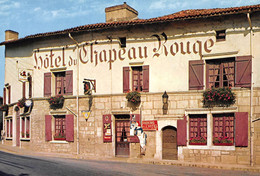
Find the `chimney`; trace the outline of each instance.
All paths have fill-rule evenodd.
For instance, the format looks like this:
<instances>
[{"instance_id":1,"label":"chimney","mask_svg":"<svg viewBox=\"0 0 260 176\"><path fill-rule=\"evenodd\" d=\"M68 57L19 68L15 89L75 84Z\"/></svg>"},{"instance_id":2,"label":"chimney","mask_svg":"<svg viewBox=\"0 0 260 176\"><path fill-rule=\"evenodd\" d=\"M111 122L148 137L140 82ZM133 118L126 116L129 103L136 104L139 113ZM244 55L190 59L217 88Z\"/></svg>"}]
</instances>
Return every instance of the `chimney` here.
<instances>
[{"instance_id":1,"label":"chimney","mask_svg":"<svg viewBox=\"0 0 260 176\"><path fill-rule=\"evenodd\" d=\"M18 38L19 33L11 30L6 30L5 33L5 41L13 40L17 40Z\"/></svg>"},{"instance_id":2,"label":"chimney","mask_svg":"<svg viewBox=\"0 0 260 176\"><path fill-rule=\"evenodd\" d=\"M106 17L106 22L121 21L126 21L133 20L138 18L138 12L134 9L128 5L127 5L125 1L124 4L110 7L108 7L105 9Z\"/></svg>"}]
</instances>

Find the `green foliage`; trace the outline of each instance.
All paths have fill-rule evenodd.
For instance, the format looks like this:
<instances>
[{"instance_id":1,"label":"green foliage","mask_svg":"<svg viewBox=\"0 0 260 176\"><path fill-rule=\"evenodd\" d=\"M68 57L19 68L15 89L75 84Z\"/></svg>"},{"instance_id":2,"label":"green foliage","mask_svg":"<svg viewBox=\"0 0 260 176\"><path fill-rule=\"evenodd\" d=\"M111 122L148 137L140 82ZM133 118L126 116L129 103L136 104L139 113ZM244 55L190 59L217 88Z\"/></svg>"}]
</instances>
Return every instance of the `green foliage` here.
<instances>
[{"instance_id":1,"label":"green foliage","mask_svg":"<svg viewBox=\"0 0 260 176\"><path fill-rule=\"evenodd\" d=\"M128 92L126 95L126 99L130 102L136 105L137 103L138 105L141 101L141 94L140 93L136 91L131 91L133 92Z\"/></svg>"},{"instance_id":2,"label":"green foliage","mask_svg":"<svg viewBox=\"0 0 260 176\"><path fill-rule=\"evenodd\" d=\"M228 107L232 105L236 102L235 98L236 98L234 93L232 92L231 88L211 88L213 89L206 90L203 94L203 103L204 107L211 107L215 106L222 107Z\"/></svg>"},{"instance_id":3,"label":"green foliage","mask_svg":"<svg viewBox=\"0 0 260 176\"><path fill-rule=\"evenodd\" d=\"M51 97L48 99L49 105L50 103L50 107L51 109L55 109L62 108L63 107L64 99L63 95L58 95Z\"/></svg>"}]
</instances>

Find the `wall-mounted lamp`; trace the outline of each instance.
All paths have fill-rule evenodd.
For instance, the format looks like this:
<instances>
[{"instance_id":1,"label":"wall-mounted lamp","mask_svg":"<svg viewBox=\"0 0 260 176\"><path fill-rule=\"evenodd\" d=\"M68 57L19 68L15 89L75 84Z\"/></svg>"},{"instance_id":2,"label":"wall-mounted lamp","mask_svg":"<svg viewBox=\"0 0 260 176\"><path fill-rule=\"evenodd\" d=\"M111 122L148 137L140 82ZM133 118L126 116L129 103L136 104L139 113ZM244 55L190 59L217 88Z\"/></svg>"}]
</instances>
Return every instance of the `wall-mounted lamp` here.
<instances>
[{"instance_id":1,"label":"wall-mounted lamp","mask_svg":"<svg viewBox=\"0 0 260 176\"><path fill-rule=\"evenodd\" d=\"M162 107L163 111L163 115L167 114L168 106L168 97L169 97L166 92L166 90L162 96L163 104L163 109Z\"/></svg>"}]
</instances>

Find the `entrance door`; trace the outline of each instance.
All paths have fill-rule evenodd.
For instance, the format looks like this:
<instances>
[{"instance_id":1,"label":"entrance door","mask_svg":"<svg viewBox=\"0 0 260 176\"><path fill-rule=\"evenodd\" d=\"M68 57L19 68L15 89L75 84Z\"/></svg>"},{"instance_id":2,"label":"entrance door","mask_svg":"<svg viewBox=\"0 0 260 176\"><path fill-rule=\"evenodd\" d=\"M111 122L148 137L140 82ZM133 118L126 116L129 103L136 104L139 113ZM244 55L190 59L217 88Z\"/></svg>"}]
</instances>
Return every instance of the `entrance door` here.
<instances>
[{"instance_id":1,"label":"entrance door","mask_svg":"<svg viewBox=\"0 0 260 176\"><path fill-rule=\"evenodd\" d=\"M121 156L128 157L129 155L129 146L130 124L130 120L120 119L118 121L117 119L115 124L116 130L116 154L117 156Z\"/></svg>"},{"instance_id":2,"label":"entrance door","mask_svg":"<svg viewBox=\"0 0 260 176\"><path fill-rule=\"evenodd\" d=\"M20 146L20 110L16 112L16 146Z\"/></svg>"},{"instance_id":3,"label":"entrance door","mask_svg":"<svg viewBox=\"0 0 260 176\"><path fill-rule=\"evenodd\" d=\"M162 145L162 159L175 160L177 160L178 159L177 154L178 154L177 149L177 132L176 128L170 126L166 126L162 131L163 132Z\"/></svg>"}]
</instances>

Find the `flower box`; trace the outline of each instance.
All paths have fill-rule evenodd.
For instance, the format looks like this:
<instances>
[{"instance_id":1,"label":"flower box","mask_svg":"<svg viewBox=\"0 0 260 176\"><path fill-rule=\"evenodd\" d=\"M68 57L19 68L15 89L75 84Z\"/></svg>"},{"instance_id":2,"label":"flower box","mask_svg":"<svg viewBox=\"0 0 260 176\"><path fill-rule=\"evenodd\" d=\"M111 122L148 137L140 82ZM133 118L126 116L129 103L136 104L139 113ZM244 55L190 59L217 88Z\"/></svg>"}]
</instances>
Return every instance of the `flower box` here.
<instances>
[{"instance_id":1,"label":"flower box","mask_svg":"<svg viewBox=\"0 0 260 176\"><path fill-rule=\"evenodd\" d=\"M231 143L212 143L216 146L233 146L235 144Z\"/></svg>"},{"instance_id":2,"label":"flower box","mask_svg":"<svg viewBox=\"0 0 260 176\"><path fill-rule=\"evenodd\" d=\"M5 104L5 105L0 106L0 111L4 111L7 112L8 110L8 105Z\"/></svg>"},{"instance_id":3,"label":"flower box","mask_svg":"<svg viewBox=\"0 0 260 176\"><path fill-rule=\"evenodd\" d=\"M64 101L64 97L61 95L58 95L51 97L48 99L49 105L50 103L50 108L53 109L59 109L63 107Z\"/></svg>"},{"instance_id":4,"label":"flower box","mask_svg":"<svg viewBox=\"0 0 260 176\"><path fill-rule=\"evenodd\" d=\"M189 145L207 145L207 143L194 143L190 142Z\"/></svg>"},{"instance_id":5,"label":"flower box","mask_svg":"<svg viewBox=\"0 0 260 176\"><path fill-rule=\"evenodd\" d=\"M126 94L126 98L128 101L129 102L135 105L138 105L141 101L141 94L137 91L131 91L133 92L129 92Z\"/></svg>"},{"instance_id":6,"label":"flower box","mask_svg":"<svg viewBox=\"0 0 260 176\"><path fill-rule=\"evenodd\" d=\"M17 106L20 108L23 108L25 105L26 98L24 96L23 98L18 100Z\"/></svg>"},{"instance_id":7,"label":"flower box","mask_svg":"<svg viewBox=\"0 0 260 176\"><path fill-rule=\"evenodd\" d=\"M204 107L215 107L213 106L222 107L228 107L232 105L236 102L235 98L236 98L234 93L232 92L231 88L227 88L226 87L222 88L214 88L204 91L203 96L203 103Z\"/></svg>"},{"instance_id":8,"label":"flower box","mask_svg":"<svg viewBox=\"0 0 260 176\"><path fill-rule=\"evenodd\" d=\"M64 137L54 137L54 140L66 140L66 138Z\"/></svg>"}]
</instances>

